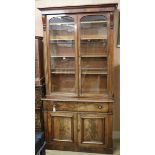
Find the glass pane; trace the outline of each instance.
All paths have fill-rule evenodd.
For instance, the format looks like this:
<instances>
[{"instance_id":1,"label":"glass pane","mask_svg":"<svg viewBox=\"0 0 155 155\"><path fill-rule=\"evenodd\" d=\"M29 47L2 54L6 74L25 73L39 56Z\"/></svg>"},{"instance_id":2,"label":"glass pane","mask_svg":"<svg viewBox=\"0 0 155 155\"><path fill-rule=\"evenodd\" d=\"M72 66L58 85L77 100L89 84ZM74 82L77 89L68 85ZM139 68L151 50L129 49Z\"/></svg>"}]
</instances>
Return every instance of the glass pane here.
<instances>
[{"instance_id":1,"label":"glass pane","mask_svg":"<svg viewBox=\"0 0 155 155\"><path fill-rule=\"evenodd\" d=\"M60 17L54 17L50 19L49 24L49 37L50 39L49 43L51 64L51 89L53 93L75 93L75 26L74 19L71 17L66 16Z\"/></svg>"},{"instance_id":2,"label":"glass pane","mask_svg":"<svg viewBox=\"0 0 155 155\"><path fill-rule=\"evenodd\" d=\"M80 21L80 45L81 69L81 93L82 95L95 94L102 94L106 91L107 87L107 36L108 38L107 29L107 21L106 16L100 15L90 15L88 16L84 16Z\"/></svg>"}]
</instances>

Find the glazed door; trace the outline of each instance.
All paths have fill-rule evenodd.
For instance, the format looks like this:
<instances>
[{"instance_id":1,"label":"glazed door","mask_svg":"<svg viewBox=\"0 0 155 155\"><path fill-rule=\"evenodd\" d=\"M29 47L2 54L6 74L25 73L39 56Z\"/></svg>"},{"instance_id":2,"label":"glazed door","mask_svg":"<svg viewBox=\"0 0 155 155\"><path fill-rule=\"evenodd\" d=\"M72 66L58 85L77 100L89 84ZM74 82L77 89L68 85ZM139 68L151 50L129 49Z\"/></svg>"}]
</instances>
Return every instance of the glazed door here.
<instances>
[{"instance_id":1,"label":"glazed door","mask_svg":"<svg viewBox=\"0 0 155 155\"><path fill-rule=\"evenodd\" d=\"M108 147L112 147L112 142L110 138L110 134L112 134L112 127L110 126L112 123L112 116L108 116L104 114L91 113L79 113L78 116L78 141L80 150L82 151L84 150L90 152L102 152L102 149ZM86 149L89 148L88 150Z\"/></svg>"},{"instance_id":2,"label":"glazed door","mask_svg":"<svg viewBox=\"0 0 155 155\"><path fill-rule=\"evenodd\" d=\"M48 24L47 22L48 28L48 37L49 45L48 43L49 64L49 74L50 72L49 79L49 89L52 95L58 95L77 96L78 89L77 70L77 32L76 30L77 26L76 24L77 20L77 16L71 15L55 15L53 16L49 15L48 18Z\"/></svg>"},{"instance_id":3,"label":"glazed door","mask_svg":"<svg viewBox=\"0 0 155 155\"><path fill-rule=\"evenodd\" d=\"M48 115L48 141L49 143L53 143L55 145L56 149L62 149L60 148L64 147L68 148L67 147L71 149L74 149L75 145L77 141L77 114L72 112L49 112Z\"/></svg>"},{"instance_id":4,"label":"glazed door","mask_svg":"<svg viewBox=\"0 0 155 155\"><path fill-rule=\"evenodd\" d=\"M108 14L91 14L89 15L82 15L78 16L79 28L79 50L79 65L80 63L79 70L79 86L80 96L100 96L107 93L108 85L108 36L109 22L109 18Z\"/></svg>"}]
</instances>

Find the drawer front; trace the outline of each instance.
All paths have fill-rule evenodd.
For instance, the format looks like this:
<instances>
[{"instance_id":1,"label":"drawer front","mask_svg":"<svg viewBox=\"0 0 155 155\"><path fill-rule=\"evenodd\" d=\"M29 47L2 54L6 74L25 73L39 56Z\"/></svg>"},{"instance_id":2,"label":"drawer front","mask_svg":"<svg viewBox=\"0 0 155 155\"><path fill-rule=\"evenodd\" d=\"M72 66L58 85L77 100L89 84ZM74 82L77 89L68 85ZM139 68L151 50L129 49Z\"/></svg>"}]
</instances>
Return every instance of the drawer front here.
<instances>
[{"instance_id":1,"label":"drawer front","mask_svg":"<svg viewBox=\"0 0 155 155\"><path fill-rule=\"evenodd\" d=\"M60 111L77 111L77 104L74 102L66 102L52 101L44 101L44 109L46 110L55 111L53 112Z\"/></svg>"},{"instance_id":2,"label":"drawer front","mask_svg":"<svg viewBox=\"0 0 155 155\"><path fill-rule=\"evenodd\" d=\"M84 103L78 103L78 111L79 111L83 112L81 111L88 112L108 112L109 110L109 109L108 105L109 107L108 103L90 103L84 102L86 103L82 102Z\"/></svg>"}]
</instances>

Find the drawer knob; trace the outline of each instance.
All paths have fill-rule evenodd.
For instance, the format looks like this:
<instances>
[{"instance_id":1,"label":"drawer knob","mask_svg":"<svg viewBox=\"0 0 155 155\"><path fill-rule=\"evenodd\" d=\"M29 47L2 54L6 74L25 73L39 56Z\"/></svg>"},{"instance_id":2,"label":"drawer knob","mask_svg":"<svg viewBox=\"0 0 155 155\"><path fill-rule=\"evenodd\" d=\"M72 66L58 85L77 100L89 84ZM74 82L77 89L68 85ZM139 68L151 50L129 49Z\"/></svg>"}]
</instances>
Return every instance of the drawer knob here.
<instances>
[{"instance_id":1,"label":"drawer knob","mask_svg":"<svg viewBox=\"0 0 155 155\"><path fill-rule=\"evenodd\" d=\"M100 105L97 107L100 109L102 109L102 106Z\"/></svg>"}]
</instances>

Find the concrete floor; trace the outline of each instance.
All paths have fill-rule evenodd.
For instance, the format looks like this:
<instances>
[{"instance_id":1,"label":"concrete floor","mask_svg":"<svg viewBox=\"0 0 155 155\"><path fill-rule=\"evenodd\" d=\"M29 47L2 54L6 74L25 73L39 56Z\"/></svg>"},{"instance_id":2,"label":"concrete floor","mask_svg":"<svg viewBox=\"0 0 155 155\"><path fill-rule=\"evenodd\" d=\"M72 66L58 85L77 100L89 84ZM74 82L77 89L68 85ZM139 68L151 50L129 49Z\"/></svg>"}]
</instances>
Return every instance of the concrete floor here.
<instances>
[{"instance_id":1,"label":"concrete floor","mask_svg":"<svg viewBox=\"0 0 155 155\"><path fill-rule=\"evenodd\" d=\"M101 155L99 154L93 153L89 153L77 152L65 151L51 150L46 150L46 155ZM114 148L113 155L120 155L120 144L119 140L115 140L113 146L114 144ZM106 154L101 154L104 155Z\"/></svg>"}]
</instances>

